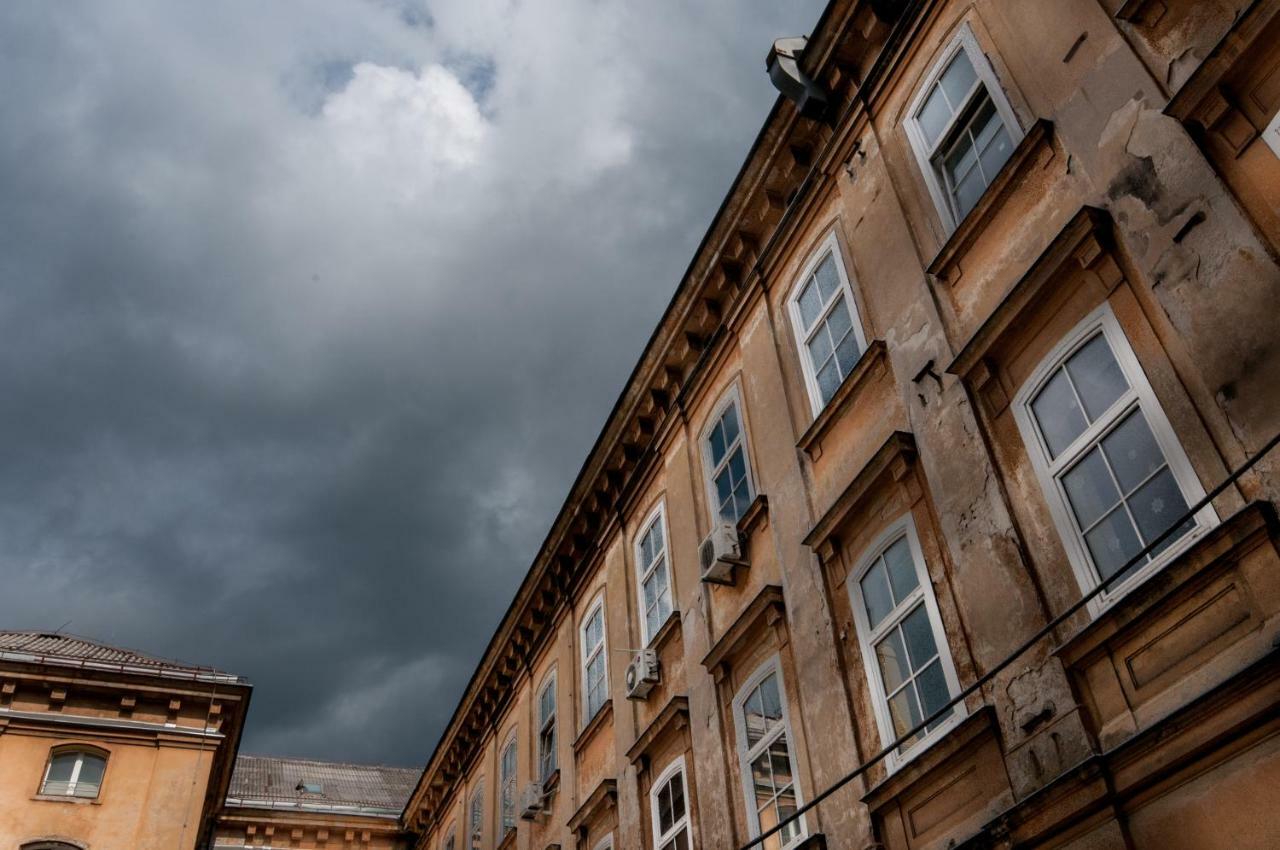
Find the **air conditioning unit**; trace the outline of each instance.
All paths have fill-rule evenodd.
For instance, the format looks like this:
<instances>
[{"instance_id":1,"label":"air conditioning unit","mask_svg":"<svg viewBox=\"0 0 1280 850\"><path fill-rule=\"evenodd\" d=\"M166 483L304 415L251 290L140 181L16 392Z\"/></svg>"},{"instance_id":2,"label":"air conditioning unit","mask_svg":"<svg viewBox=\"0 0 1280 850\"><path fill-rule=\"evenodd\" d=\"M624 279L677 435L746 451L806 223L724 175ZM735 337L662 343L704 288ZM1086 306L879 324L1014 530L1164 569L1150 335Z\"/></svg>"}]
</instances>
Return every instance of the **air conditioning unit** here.
<instances>
[{"instance_id":1,"label":"air conditioning unit","mask_svg":"<svg viewBox=\"0 0 1280 850\"><path fill-rule=\"evenodd\" d=\"M627 668L625 679L627 698L635 700L644 700L660 680L660 669L657 652L651 649L645 649L637 651Z\"/></svg>"},{"instance_id":2,"label":"air conditioning unit","mask_svg":"<svg viewBox=\"0 0 1280 850\"><path fill-rule=\"evenodd\" d=\"M741 538L735 525L728 523L723 523L718 525L702 543L699 549L702 582L728 585L733 583L733 567L738 566L746 566L748 562L745 557Z\"/></svg>"},{"instance_id":3,"label":"air conditioning unit","mask_svg":"<svg viewBox=\"0 0 1280 850\"><path fill-rule=\"evenodd\" d=\"M544 810L545 795L540 783L530 783L523 788L520 798L521 819L530 821L535 820Z\"/></svg>"}]
</instances>

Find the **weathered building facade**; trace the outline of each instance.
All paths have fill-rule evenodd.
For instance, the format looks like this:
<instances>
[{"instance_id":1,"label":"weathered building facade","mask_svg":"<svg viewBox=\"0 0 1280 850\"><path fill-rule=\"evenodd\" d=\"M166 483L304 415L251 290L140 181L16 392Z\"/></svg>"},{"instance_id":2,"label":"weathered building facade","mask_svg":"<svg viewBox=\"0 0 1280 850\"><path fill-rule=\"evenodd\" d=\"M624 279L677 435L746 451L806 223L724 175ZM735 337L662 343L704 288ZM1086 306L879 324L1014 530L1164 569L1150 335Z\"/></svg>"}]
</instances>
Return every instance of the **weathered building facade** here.
<instances>
[{"instance_id":1,"label":"weathered building facade","mask_svg":"<svg viewBox=\"0 0 1280 850\"><path fill-rule=\"evenodd\" d=\"M242 680L87 644L35 654L19 634L0 658L0 849L197 847L315 848L533 850L785 848L1262 848L1280 845L1280 451L1263 452L1280 428L1280 0L832 0L808 40L783 39L769 56L770 74L786 95L777 101L420 777L391 769L242 756L231 770L248 691Z\"/></svg>"},{"instance_id":2,"label":"weathered building facade","mask_svg":"<svg viewBox=\"0 0 1280 850\"><path fill-rule=\"evenodd\" d=\"M1277 551L1278 452L1224 483L1280 430L1280 3L1242 0L832 0L807 42L783 40L769 59L783 91L490 644L404 814L421 850L581 848L737 848L765 833L764 848L937 848L957 846L1111 848L1271 847L1279 843L1280 561ZM786 819L821 793L822 804Z\"/></svg>"}]
</instances>

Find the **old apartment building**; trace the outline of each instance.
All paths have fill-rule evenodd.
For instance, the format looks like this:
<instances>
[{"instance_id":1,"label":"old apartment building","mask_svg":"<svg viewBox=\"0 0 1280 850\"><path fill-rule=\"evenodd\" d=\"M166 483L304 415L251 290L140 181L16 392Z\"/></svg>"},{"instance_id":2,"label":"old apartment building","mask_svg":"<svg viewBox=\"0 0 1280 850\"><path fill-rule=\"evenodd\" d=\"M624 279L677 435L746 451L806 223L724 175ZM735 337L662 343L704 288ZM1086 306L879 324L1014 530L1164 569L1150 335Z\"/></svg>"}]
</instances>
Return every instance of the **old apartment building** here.
<instances>
[{"instance_id":1,"label":"old apartment building","mask_svg":"<svg viewBox=\"0 0 1280 850\"><path fill-rule=\"evenodd\" d=\"M778 41L768 60L779 98L489 646L404 814L418 850L737 848L764 834L763 848L1259 848L1280 845L1280 562L1275 511L1280 451L1229 479L1280 430L1280 3L1242 0L833 0L808 38Z\"/></svg>"},{"instance_id":2,"label":"old apartment building","mask_svg":"<svg viewBox=\"0 0 1280 850\"><path fill-rule=\"evenodd\" d=\"M89 660L103 648L58 646L54 659L0 658L0 848L369 848L376 850L664 850L935 848L1262 848L1280 845L1280 450L1269 451L1280 416L1280 0L832 0L807 39L781 39L769 54L769 74L782 91L489 645L423 772L235 756L248 687L201 671Z\"/></svg>"}]
</instances>

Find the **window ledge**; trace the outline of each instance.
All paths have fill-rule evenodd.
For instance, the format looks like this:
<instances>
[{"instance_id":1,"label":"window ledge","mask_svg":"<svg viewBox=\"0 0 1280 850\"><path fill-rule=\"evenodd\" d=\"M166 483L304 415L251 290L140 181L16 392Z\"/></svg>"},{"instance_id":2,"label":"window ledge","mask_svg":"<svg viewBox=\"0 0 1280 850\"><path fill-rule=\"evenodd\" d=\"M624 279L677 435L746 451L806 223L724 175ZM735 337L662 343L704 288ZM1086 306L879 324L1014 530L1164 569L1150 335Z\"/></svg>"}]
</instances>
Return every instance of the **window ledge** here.
<instances>
[{"instance_id":1,"label":"window ledge","mask_svg":"<svg viewBox=\"0 0 1280 850\"><path fill-rule=\"evenodd\" d=\"M1008 405L1008 398L986 359L1033 325L1033 320L1063 288L1063 270L1073 266L1078 269L1095 271L1102 288L1098 298L1104 298L1124 279L1111 254L1111 219L1106 211L1085 205L1071 219L1009 291L945 369L947 373L958 376L976 392L994 415Z\"/></svg>"},{"instance_id":2,"label":"window ledge","mask_svg":"<svg viewBox=\"0 0 1280 850\"><path fill-rule=\"evenodd\" d=\"M1219 524L1205 531L1192 545L1127 592L1102 613L1062 642L1055 651L1068 666L1076 666L1098 651L1104 651L1109 641L1122 637L1125 632L1142 628L1150 613L1165 610L1184 585L1219 569L1229 568L1247 550L1271 534L1280 534L1274 511L1268 502L1253 502Z\"/></svg>"},{"instance_id":3,"label":"window ledge","mask_svg":"<svg viewBox=\"0 0 1280 850\"><path fill-rule=\"evenodd\" d=\"M597 815L615 806L617 802L617 780L610 778L605 778L595 787L582 804L569 820L568 825L571 832L576 833L590 820Z\"/></svg>"},{"instance_id":4,"label":"window ledge","mask_svg":"<svg viewBox=\"0 0 1280 850\"><path fill-rule=\"evenodd\" d=\"M733 655L740 649L746 638L755 632L761 623L771 624L785 618L785 610L783 589L776 585L765 585L713 646L702 661L703 666L714 673Z\"/></svg>"},{"instance_id":5,"label":"window ledge","mask_svg":"<svg viewBox=\"0 0 1280 850\"><path fill-rule=\"evenodd\" d=\"M640 732L635 741L626 753L628 760L634 765L648 755L653 746L669 729L687 725L689 718L689 705L687 696L674 694L648 725Z\"/></svg>"},{"instance_id":6,"label":"window ledge","mask_svg":"<svg viewBox=\"0 0 1280 850\"><path fill-rule=\"evenodd\" d=\"M70 795L35 794L30 799L37 801L67 803L82 805L101 805L101 800L97 797L78 797Z\"/></svg>"},{"instance_id":7,"label":"window ledge","mask_svg":"<svg viewBox=\"0 0 1280 850\"><path fill-rule=\"evenodd\" d=\"M894 431L854 477L850 483L801 542L815 551L824 564L831 560L837 543L836 533L850 516L867 503L867 499L876 492L877 484L887 475L898 481L904 480L916 460L916 448L913 436L908 432Z\"/></svg>"},{"instance_id":8,"label":"window ledge","mask_svg":"<svg viewBox=\"0 0 1280 850\"><path fill-rule=\"evenodd\" d=\"M582 751L602 726L611 721L613 714L612 698L605 701L581 731L573 743L574 756L580 756Z\"/></svg>"},{"instance_id":9,"label":"window ledge","mask_svg":"<svg viewBox=\"0 0 1280 850\"><path fill-rule=\"evenodd\" d=\"M887 361L887 346L883 340L873 340L868 346L827 404L801 436L796 446L815 461L822 455L822 442L833 426L851 405L854 399L861 395L860 390L868 384L871 377L878 377Z\"/></svg>"},{"instance_id":10,"label":"window ledge","mask_svg":"<svg viewBox=\"0 0 1280 850\"><path fill-rule=\"evenodd\" d=\"M968 745L985 735L995 736L997 732L997 722L994 708L986 705L953 723L947 731L925 745L916 753L910 755L908 760L867 791L861 800L873 814L908 791L920 781L927 778L934 770L943 766L953 757L965 751Z\"/></svg>"},{"instance_id":11,"label":"window ledge","mask_svg":"<svg viewBox=\"0 0 1280 850\"><path fill-rule=\"evenodd\" d=\"M758 494L738 522L737 527L739 534L745 537L750 535L767 523L768 511L768 497L763 494Z\"/></svg>"},{"instance_id":12,"label":"window ledge","mask_svg":"<svg viewBox=\"0 0 1280 850\"><path fill-rule=\"evenodd\" d=\"M1043 148L1052 148L1052 123L1040 118L1029 128L993 181L949 237L927 268L928 274L953 286L961 275L959 260L982 234L991 220L994 208L1001 204L1026 175L1041 161L1040 153Z\"/></svg>"},{"instance_id":13,"label":"window ledge","mask_svg":"<svg viewBox=\"0 0 1280 850\"><path fill-rule=\"evenodd\" d=\"M682 630L682 619L679 611L674 609L665 622L650 639L647 647L661 654L666 645L671 640L673 635Z\"/></svg>"},{"instance_id":14,"label":"window ledge","mask_svg":"<svg viewBox=\"0 0 1280 850\"><path fill-rule=\"evenodd\" d=\"M812 833L802 840L791 846L790 850L827 850L827 842L823 833Z\"/></svg>"},{"instance_id":15,"label":"window ledge","mask_svg":"<svg viewBox=\"0 0 1280 850\"><path fill-rule=\"evenodd\" d=\"M513 828L507 831L496 847L496 850L510 850L515 846L517 838L517 828Z\"/></svg>"}]
</instances>

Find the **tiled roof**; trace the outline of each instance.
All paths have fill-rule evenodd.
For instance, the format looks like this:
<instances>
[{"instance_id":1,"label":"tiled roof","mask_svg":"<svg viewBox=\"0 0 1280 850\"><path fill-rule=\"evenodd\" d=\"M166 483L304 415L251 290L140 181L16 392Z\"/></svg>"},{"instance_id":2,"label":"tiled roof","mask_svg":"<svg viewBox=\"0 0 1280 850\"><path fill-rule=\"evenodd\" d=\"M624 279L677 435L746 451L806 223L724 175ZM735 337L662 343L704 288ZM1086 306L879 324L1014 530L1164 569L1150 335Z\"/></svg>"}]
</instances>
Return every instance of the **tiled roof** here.
<instances>
[{"instance_id":1,"label":"tiled roof","mask_svg":"<svg viewBox=\"0 0 1280 850\"><path fill-rule=\"evenodd\" d=\"M0 660L54 664L143 674L203 678L207 677L237 679L231 675L214 669L156 657L73 635L32 631L0 631Z\"/></svg>"},{"instance_id":2,"label":"tiled roof","mask_svg":"<svg viewBox=\"0 0 1280 850\"><path fill-rule=\"evenodd\" d=\"M421 773L419 769L337 763L285 758L241 755L237 758L227 795L227 805L251 808L283 808L361 810L371 814L399 815L407 802Z\"/></svg>"}]
</instances>

